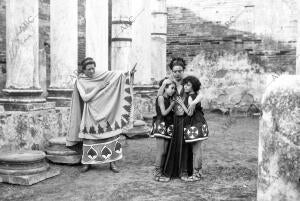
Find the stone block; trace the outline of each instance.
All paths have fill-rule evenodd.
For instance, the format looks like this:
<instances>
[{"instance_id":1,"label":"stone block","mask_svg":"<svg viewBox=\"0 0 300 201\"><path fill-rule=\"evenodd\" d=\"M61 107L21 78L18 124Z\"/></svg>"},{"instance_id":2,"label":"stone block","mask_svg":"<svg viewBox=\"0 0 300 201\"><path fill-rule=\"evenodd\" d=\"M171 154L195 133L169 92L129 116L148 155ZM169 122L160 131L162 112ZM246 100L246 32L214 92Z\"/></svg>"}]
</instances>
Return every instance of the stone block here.
<instances>
[{"instance_id":1,"label":"stone block","mask_svg":"<svg viewBox=\"0 0 300 201\"><path fill-rule=\"evenodd\" d=\"M300 131L300 77L298 76L286 75L279 78L269 86L263 96L262 103L262 110L263 114L260 121L259 134L258 163L258 178L257 201L296 201L300 200Z\"/></svg>"},{"instance_id":2,"label":"stone block","mask_svg":"<svg viewBox=\"0 0 300 201\"><path fill-rule=\"evenodd\" d=\"M31 185L57 175L60 173L60 169L50 167L48 163L46 163L45 158L45 153L41 151L21 151L19 152L14 152L8 153L2 152L0 155L0 182L23 185Z\"/></svg>"},{"instance_id":3,"label":"stone block","mask_svg":"<svg viewBox=\"0 0 300 201\"><path fill-rule=\"evenodd\" d=\"M142 138L149 137L150 133L150 128L146 126L142 127L135 127L128 129L127 128L124 132L123 130L123 135L127 137L128 138Z\"/></svg>"},{"instance_id":4,"label":"stone block","mask_svg":"<svg viewBox=\"0 0 300 201\"><path fill-rule=\"evenodd\" d=\"M77 164L81 162L81 157L82 159L81 155L51 155L47 154L47 159L52 162L54 163L63 164Z\"/></svg>"},{"instance_id":5,"label":"stone block","mask_svg":"<svg viewBox=\"0 0 300 201\"><path fill-rule=\"evenodd\" d=\"M12 184L25 185L32 185L39 182L47 179L58 175L60 174L60 170L58 168L54 168L52 167L47 170L37 174L23 175L8 175L0 174L0 182Z\"/></svg>"},{"instance_id":6,"label":"stone block","mask_svg":"<svg viewBox=\"0 0 300 201\"><path fill-rule=\"evenodd\" d=\"M56 137L58 138L53 138L49 140L50 146L45 149L45 151L47 154L47 156L46 156L48 160L54 163L69 164L75 164L80 163L81 159L81 155L75 151L72 150L66 147L66 138L64 137Z\"/></svg>"},{"instance_id":7,"label":"stone block","mask_svg":"<svg viewBox=\"0 0 300 201\"><path fill-rule=\"evenodd\" d=\"M69 125L69 108L65 108L56 108L38 110L34 111L5 111L0 114L0 151L32 150L30 149L39 150L43 150L45 146L49 143L48 140L54 137L65 136Z\"/></svg>"}]
</instances>

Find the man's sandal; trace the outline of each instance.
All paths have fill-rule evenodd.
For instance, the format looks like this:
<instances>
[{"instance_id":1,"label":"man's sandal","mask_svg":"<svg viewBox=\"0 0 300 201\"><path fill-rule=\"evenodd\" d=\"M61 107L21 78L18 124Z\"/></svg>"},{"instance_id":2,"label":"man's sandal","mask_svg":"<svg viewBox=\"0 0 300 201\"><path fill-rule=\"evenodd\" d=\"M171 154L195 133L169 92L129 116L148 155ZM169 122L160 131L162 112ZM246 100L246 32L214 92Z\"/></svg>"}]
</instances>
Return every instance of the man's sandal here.
<instances>
[{"instance_id":1,"label":"man's sandal","mask_svg":"<svg viewBox=\"0 0 300 201\"><path fill-rule=\"evenodd\" d=\"M201 174L201 170L194 170L194 172L192 176L190 177L192 180L193 181L198 181L202 179L203 177L202 172Z\"/></svg>"},{"instance_id":2,"label":"man's sandal","mask_svg":"<svg viewBox=\"0 0 300 201\"><path fill-rule=\"evenodd\" d=\"M190 177L188 176L187 172L184 172L180 178L182 181L187 182L188 182L192 181Z\"/></svg>"},{"instance_id":3,"label":"man's sandal","mask_svg":"<svg viewBox=\"0 0 300 201\"><path fill-rule=\"evenodd\" d=\"M170 180L170 178L163 176L156 176L155 179L155 181L162 182L169 182Z\"/></svg>"},{"instance_id":4,"label":"man's sandal","mask_svg":"<svg viewBox=\"0 0 300 201\"><path fill-rule=\"evenodd\" d=\"M164 176L161 171L160 169L155 169L154 172L154 180L160 182L169 182L170 180L170 178Z\"/></svg>"}]
</instances>

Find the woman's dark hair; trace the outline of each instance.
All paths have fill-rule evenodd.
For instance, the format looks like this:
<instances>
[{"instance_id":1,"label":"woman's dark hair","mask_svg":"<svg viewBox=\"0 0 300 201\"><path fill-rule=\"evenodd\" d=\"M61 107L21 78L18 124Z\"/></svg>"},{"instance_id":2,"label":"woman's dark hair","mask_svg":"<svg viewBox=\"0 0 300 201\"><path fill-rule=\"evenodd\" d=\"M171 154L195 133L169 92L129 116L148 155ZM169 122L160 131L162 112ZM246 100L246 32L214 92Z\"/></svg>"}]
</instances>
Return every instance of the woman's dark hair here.
<instances>
[{"instance_id":1,"label":"woman's dark hair","mask_svg":"<svg viewBox=\"0 0 300 201\"><path fill-rule=\"evenodd\" d=\"M88 57L87 57L81 61L82 71L86 69L86 66L89 64L94 64L96 68L96 64L94 60L92 59L94 58Z\"/></svg>"},{"instance_id":2,"label":"woman's dark hair","mask_svg":"<svg viewBox=\"0 0 300 201\"><path fill-rule=\"evenodd\" d=\"M192 85L192 88L194 91L195 92L199 91L201 86L201 81L200 83L199 79L194 76L188 76L184 78L182 82L182 85L187 84L189 81Z\"/></svg>"},{"instance_id":3,"label":"woman's dark hair","mask_svg":"<svg viewBox=\"0 0 300 201\"><path fill-rule=\"evenodd\" d=\"M173 67L176 66L180 66L184 69L182 70L185 70L186 64L185 60L182 58L178 57L176 58L172 58L171 63L170 61L169 67L172 71L173 69Z\"/></svg>"}]
</instances>

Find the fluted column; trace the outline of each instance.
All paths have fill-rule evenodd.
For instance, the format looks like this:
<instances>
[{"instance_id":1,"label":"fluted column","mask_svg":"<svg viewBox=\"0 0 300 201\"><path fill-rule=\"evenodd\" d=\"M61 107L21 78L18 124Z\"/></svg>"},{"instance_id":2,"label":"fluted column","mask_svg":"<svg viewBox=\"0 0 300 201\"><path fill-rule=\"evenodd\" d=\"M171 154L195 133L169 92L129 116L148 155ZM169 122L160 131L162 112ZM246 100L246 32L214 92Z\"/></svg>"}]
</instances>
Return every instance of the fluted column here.
<instances>
[{"instance_id":1,"label":"fluted column","mask_svg":"<svg viewBox=\"0 0 300 201\"><path fill-rule=\"evenodd\" d=\"M48 100L57 102L57 106L69 105L73 88L74 71L77 70L78 60L78 0L66 0L62 1L58 0L51 0L50 7L50 40L51 62L50 85L48 89Z\"/></svg>"},{"instance_id":2,"label":"fluted column","mask_svg":"<svg viewBox=\"0 0 300 201\"><path fill-rule=\"evenodd\" d=\"M25 0L21 1L17 0L6 1L6 46L7 76L5 89L2 91L6 94L5 97L0 99L0 102L5 105L5 109L17 109L17 104L37 103L41 103L45 102L45 98L41 98L42 90L39 83L39 31L38 0Z\"/></svg>"},{"instance_id":3,"label":"fluted column","mask_svg":"<svg viewBox=\"0 0 300 201\"><path fill-rule=\"evenodd\" d=\"M166 76L166 49L167 27L167 19L166 0L153 0L151 1L152 5L151 4L152 11L153 27L151 35L152 36L151 43L151 68L152 78L156 80L159 80Z\"/></svg>"},{"instance_id":4,"label":"fluted column","mask_svg":"<svg viewBox=\"0 0 300 201\"><path fill-rule=\"evenodd\" d=\"M151 32L152 28L151 9L150 7L151 3L149 0L141 0L135 1L132 5L132 18L134 21L132 24L132 49L133 53L130 57L130 62L133 66L133 64L137 63L137 68L136 66L137 71L135 75L135 84L151 84Z\"/></svg>"},{"instance_id":5,"label":"fluted column","mask_svg":"<svg viewBox=\"0 0 300 201\"><path fill-rule=\"evenodd\" d=\"M92 57L95 61L97 70L104 70L102 71L108 70L108 23L109 19L108 10L108 0L86 0L86 57Z\"/></svg>"},{"instance_id":6,"label":"fluted column","mask_svg":"<svg viewBox=\"0 0 300 201\"><path fill-rule=\"evenodd\" d=\"M112 0L112 27L111 50L111 70L126 70L130 69L129 63L129 57L131 53L132 35L132 23L133 19L131 15L131 0Z\"/></svg>"}]
</instances>

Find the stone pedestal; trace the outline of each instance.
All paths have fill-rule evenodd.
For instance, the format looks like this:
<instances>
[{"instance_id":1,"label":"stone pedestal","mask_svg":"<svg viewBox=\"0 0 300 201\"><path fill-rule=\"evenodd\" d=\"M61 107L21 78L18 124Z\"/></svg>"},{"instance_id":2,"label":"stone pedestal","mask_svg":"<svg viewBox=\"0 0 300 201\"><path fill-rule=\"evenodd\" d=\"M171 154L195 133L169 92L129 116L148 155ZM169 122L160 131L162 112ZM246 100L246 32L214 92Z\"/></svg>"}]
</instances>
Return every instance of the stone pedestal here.
<instances>
[{"instance_id":1,"label":"stone pedestal","mask_svg":"<svg viewBox=\"0 0 300 201\"><path fill-rule=\"evenodd\" d=\"M167 19L166 0L155 0L151 1L152 5L151 4L152 14L152 22L151 45L151 69L152 79L156 81L158 81L162 79L162 78L166 76L166 67L167 69L166 60L166 45L167 39L166 41L167 35Z\"/></svg>"},{"instance_id":2,"label":"stone pedestal","mask_svg":"<svg viewBox=\"0 0 300 201\"><path fill-rule=\"evenodd\" d=\"M60 174L60 172L58 169L52 168L49 165L45 160L45 153L40 151L22 151L24 152L10 153L0 153L0 182L23 185L31 185L37 183L46 179Z\"/></svg>"},{"instance_id":3,"label":"stone pedestal","mask_svg":"<svg viewBox=\"0 0 300 201\"><path fill-rule=\"evenodd\" d=\"M50 23L51 59L51 68L50 85L48 91L48 96L46 100L56 102L58 106L69 106L71 101L71 97L75 78L75 72L77 69L78 61L78 55L77 51L78 47L78 0L65 0L67 1L52 0L50 6Z\"/></svg>"},{"instance_id":4,"label":"stone pedestal","mask_svg":"<svg viewBox=\"0 0 300 201\"><path fill-rule=\"evenodd\" d=\"M130 66L129 57L131 53L132 49L131 45L132 41L132 28L133 18L131 15L131 0L112 0L112 36L111 43L112 41L111 48L111 70L128 70L134 66Z\"/></svg>"},{"instance_id":5,"label":"stone pedestal","mask_svg":"<svg viewBox=\"0 0 300 201\"><path fill-rule=\"evenodd\" d=\"M76 164L80 163L81 159L81 155L74 151L66 147L66 138L64 137L59 137L57 138L53 138L49 140L50 144L50 146L45 149L47 159L54 163L67 164Z\"/></svg>"},{"instance_id":6,"label":"stone pedestal","mask_svg":"<svg viewBox=\"0 0 300 201\"><path fill-rule=\"evenodd\" d=\"M41 97L42 91L39 81L39 34L38 27L39 29L38 20L38 0L27 0L21 1L15 0L6 1L6 50L7 72L6 85L4 90L5 96L0 100L0 104L3 104L6 110L12 109L21 110L18 108L28 108L31 103L38 105L41 105L36 107L42 107L45 102L45 99Z\"/></svg>"},{"instance_id":7,"label":"stone pedestal","mask_svg":"<svg viewBox=\"0 0 300 201\"><path fill-rule=\"evenodd\" d=\"M125 130L123 133L127 138L142 138L149 137L150 133L150 128L148 127L147 126L145 122L141 120L135 120L133 123L133 127Z\"/></svg>"},{"instance_id":8,"label":"stone pedestal","mask_svg":"<svg viewBox=\"0 0 300 201\"><path fill-rule=\"evenodd\" d=\"M108 51L109 53L108 44L108 24L109 20L108 9L108 0L87 0L86 3L86 57L91 57L95 60L96 64L96 68L104 71L108 70Z\"/></svg>"},{"instance_id":9,"label":"stone pedestal","mask_svg":"<svg viewBox=\"0 0 300 201\"><path fill-rule=\"evenodd\" d=\"M300 80L299 76L286 75L280 77L273 83L269 86L263 96L262 103L262 108L263 114L260 121L259 136L258 161L258 180L257 201L295 201L300 200L300 190L299 186L300 172L300 91Z\"/></svg>"}]
</instances>

